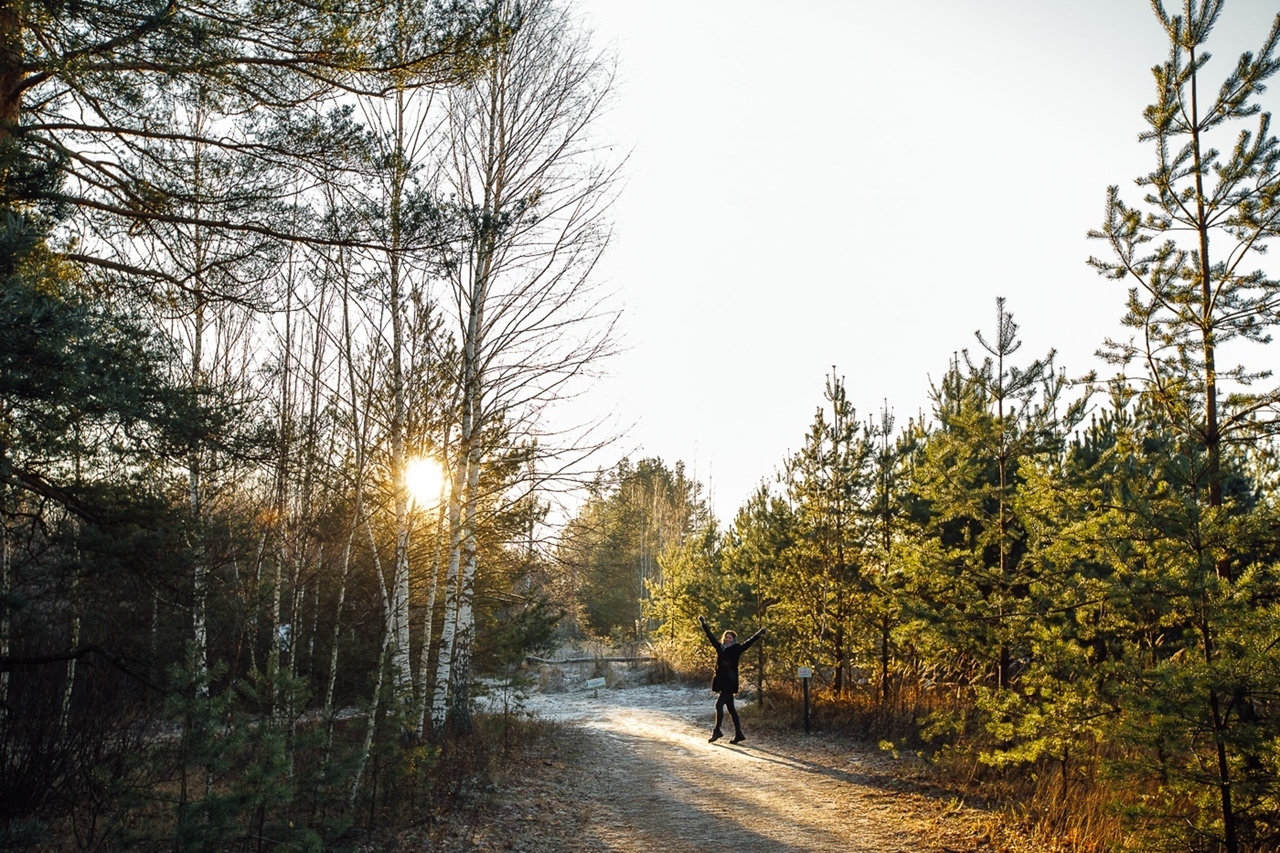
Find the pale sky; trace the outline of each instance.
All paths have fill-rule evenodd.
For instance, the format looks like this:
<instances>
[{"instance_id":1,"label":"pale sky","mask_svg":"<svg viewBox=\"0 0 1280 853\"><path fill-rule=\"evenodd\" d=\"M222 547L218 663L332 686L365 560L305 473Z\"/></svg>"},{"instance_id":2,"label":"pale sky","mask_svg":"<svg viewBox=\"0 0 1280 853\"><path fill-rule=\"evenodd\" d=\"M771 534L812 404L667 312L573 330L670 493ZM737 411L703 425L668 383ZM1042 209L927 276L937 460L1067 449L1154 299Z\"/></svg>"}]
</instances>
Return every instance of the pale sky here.
<instances>
[{"instance_id":1,"label":"pale sky","mask_svg":"<svg viewBox=\"0 0 1280 853\"><path fill-rule=\"evenodd\" d=\"M613 212L615 238L601 270L623 307L624 353L606 366L610 374L580 402L631 427L604 465L625 454L683 461L712 492L714 510L726 525L762 479L769 479L801 444L834 365L862 419L879 411L886 398L901 423L928 405L929 381L943 372L953 351L975 347L974 330L992 331L996 297L1003 295L1021 328L1025 360L1057 348L1059 364L1075 375L1099 366L1092 355L1105 337L1119 335L1124 287L1098 277L1085 260L1108 250L1084 235L1101 224L1106 186L1117 183L1137 203L1133 179L1155 163L1137 137L1154 90L1149 69L1166 56L1164 36L1146 0L795 0L578 0L576 5L601 46L613 48L620 62L615 106L602 130L630 155L625 186ZM1278 8L1274 0L1229 0L1210 45L1212 89L1242 51L1258 49ZM1267 93L1264 107L1280 114L1279 78Z\"/></svg>"}]
</instances>

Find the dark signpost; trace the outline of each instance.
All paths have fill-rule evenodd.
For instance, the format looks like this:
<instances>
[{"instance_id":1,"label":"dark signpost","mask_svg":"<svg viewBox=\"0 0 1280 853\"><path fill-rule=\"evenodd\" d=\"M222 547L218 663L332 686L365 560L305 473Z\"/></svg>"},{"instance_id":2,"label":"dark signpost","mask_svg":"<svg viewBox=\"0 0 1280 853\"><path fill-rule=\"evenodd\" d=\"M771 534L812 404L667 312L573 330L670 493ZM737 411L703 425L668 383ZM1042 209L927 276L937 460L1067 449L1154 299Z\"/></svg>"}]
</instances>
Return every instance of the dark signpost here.
<instances>
[{"instance_id":1,"label":"dark signpost","mask_svg":"<svg viewBox=\"0 0 1280 853\"><path fill-rule=\"evenodd\" d=\"M804 714L804 727L806 735L810 734L810 712L809 683L812 676L812 671L811 667L802 666L797 668L797 675L801 679L803 688Z\"/></svg>"}]
</instances>

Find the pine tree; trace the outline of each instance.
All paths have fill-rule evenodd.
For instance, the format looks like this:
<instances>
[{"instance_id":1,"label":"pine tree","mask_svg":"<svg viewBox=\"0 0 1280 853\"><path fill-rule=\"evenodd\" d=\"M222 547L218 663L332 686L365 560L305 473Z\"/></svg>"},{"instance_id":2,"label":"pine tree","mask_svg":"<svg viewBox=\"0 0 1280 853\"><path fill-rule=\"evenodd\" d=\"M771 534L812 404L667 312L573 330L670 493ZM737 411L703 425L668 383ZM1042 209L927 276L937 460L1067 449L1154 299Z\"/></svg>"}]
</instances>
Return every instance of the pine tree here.
<instances>
[{"instance_id":1,"label":"pine tree","mask_svg":"<svg viewBox=\"0 0 1280 853\"><path fill-rule=\"evenodd\" d=\"M795 540L795 520L791 507L763 482L738 512L728 533L724 551L724 572L738 579L738 588L745 594L732 601L733 611L722 616L718 608L706 607L698 612L709 614L713 622L748 625L770 629L769 642L760 644L755 656L760 690L758 701L763 705L765 677L769 670L766 657L788 662L800 659L793 653L798 632L811 623L805 619L800 625L783 620L781 608L785 602L779 590Z\"/></svg>"},{"instance_id":2,"label":"pine tree","mask_svg":"<svg viewBox=\"0 0 1280 853\"><path fill-rule=\"evenodd\" d=\"M1259 259L1280 224L1280 144L1271 131L1271 115L1258 105L1267 81L1279 70L1280 14L1257 54L1244 53L1211 98L1202 94L1209 56L1204 46L1223 11L1223 0L1184 1L1181 14L1169 14L1159 1L1152 5L1169 41L1169 58L1153 70L1157 99L1143 113L1149 128L1140 138L1154 147L1156 167L1137 182L1147 191L1141 206L1128 206L1115 186L1108 190L1104 225L1089 235L1110 244L1112 260L1090 259L1101 274L1130 284L1125 324L1135 330L1136 342L1108 342L1108 355L1119 364L1142 363L1146 388L1142 398L1159 409L1157 421L1169 432L1160 442L1169 449L1161 492L1141 495L1160 531L1146 559L1164 563L1171 597L1196 664L1152 668L1169 679L1152 687L1152 720L1173 723L1163 704L1180 690L1193 705L1200 733L1213 746L1198 764L1213 768L1200 782L1215 789L1217 818L1206 825L1202 812L1187 817L1191 824L1217 837L1229 853L1251 844L1260 751L1241 735L1242 725L1260 716L1257 686L1235 664L1254 649L1236 631L1259 615L1246 605L1261 574L1241 557L1249 552L1237 537L1256 525L1249 507L1228 491L1228 464L1235 443L1272 432L1280 388L1253 390L1269 373L1221 363L1227 347L1240 354L1251 344L1267 344L1280 317L1280 281L1268 274Z\"/></svg>"},{"instance_id":3,"label":"pine tree","mask_svg":"<svg viewBox=\"0 0 1280 853\"><path fill-rule=\"evenodd\" d=\"M330 175L346 164L353 130L335 96L346 91L385 91L393 79L421 84L461 78L474 67L479 13L465 4L423 4L417 12L433 21L408 52L391 51L392 24L385 5L356 0L319 4L307 2L223 3L210 0L113 0L91 4L42 2L0 4L0 139L11 155L63 176L56 189L33 193L6 170L0 180L0 197L15 203L55 202L78 212L71 226L82 238L70 257L106 274L127 273L139 281L173 281L172 273L152 264L148 253L130 251L136 235L155 227L202 227L251 239L254 235L306 240L308 232L279 217L237 186L201 199L199 210L190 205L192 193L143 169L155 144L180 141L251 159L261 175ZM198 128L172 109L172 96L202 91L208 105L217 105L217 119Z\"/></svg>"},{"instance_id":4,"label":"pine tree","mask_svg":"<svg viewBox=\"0 0 1280 853\"><path fill-rule=\"evenodd\" d=\"M1200 500L1209 463L1205 449L1168 421L1164 405L1115 382L1111 408L1100 415L1069 455L1067 480L1043 491L1061 528L1045 556L1069 578L1058 599L1059 611L1074 617L1055 626L1059 649L1075 649L1079 668L1058 672L1059 683L1074 685L1058 695L1078 697L1077 709L1094 711L1091 734L1124 747L1116 762L1119 773L1141 785L1159 783L1139 809L1146 819L1175 838L1186 828L1245 850L1274 835L1278 816L1269 804L1277 793L1275 757L1264 744L1275 735L1276 722L1264 697L1274 694L1280 657L1269 637L1276 617L1275 514L1248 475L1243 455L1229 446L1221 459L1227 510L1209 514ZM1215 570L1214 553L1226 554L1233 580L1225 583ZM1055 725L1083 717L1058 713ZM1222 797L1224 776L1229 783L1230 798Z\"/></svg>"},{"instance_id":5,"label":"pine tree","mask_svg":"<svg viewBox=\"0 0 1280 853\"><path fill-rule=\"evenodd\" d=\"M855 660L866 657L867 576L871 573L872 528L868 521L876 483L871 470L873 442L849 400L843 379L833 372L825 386L826 407L818 408L802 448L789 460L786 473L786 491L795 513L796 527L786 591L779 595L803 603L811 620L809 643L813 662L830 672L830 686L837 696L844 694Z\"/></svg>"},{"instance_id":6,"label":"pine tree","mask_svg":"<svg viewBox=\"0 0 1280 853\"><path fill-rule=\"evenodd\" d=\"M1125 325L1135 330L1136 342L1109 341L1105 353L1119 365L1138 362L1146 367L1151 399L1168 410L1168 419L1206 449L1206 505L1215 508L1224 504L1222 458L1225 443L1270 428L1269 412L1280 400L1280 388L1255 392L1252 385L1270 374L1221 364L1222 348L1234 342L1266 344L1280 317L1280 281L1254 265L1280 230L1280 143L1271 131L1271 115L1257 104L1267 80L1280 70L1280 14L1257 55L1244 53L1212 99L1202 99L1203 75L1210 56L1203 48L1223 9L1223 0L1185 0L1182 15L1169 15L1160 1L1152 4L1170 42L1169 59L1153 69L1157 99L1143 114L1149 128L1139 138L1155 147L1156 167L1136 182L1146 190L1142 206L1128 207L1116 186L1108 188L1104 226L1089 235L1110 244L1114 259L1089 259L1101 274L1130 285ZM1220 561L1217 570L1230 580L1228 567ZM1213 146L1230 141L1229 154ZM1257 116L1254 129L1240 125ZM1233 140L1221 138L1239 128Z\"/></svg>"},{"instance_id":7,"label":"pine tree","mask_svg":"<svg viewBox=\"0 0 1280 853\"><path fill-rule=\"evenodd\" d=\"M993 342L976 334L988 355L977 364L965 353L963 368L957 358L933 390L933 426L922 440L916 471L916 489L927 507L918 570L914 578L920 616L945 645L958 651L961 670L976 663L989 672L991 686L1005 690L1012 685L1015 667L1027 659L1026 630L1035 575L1025 558L1028 534L1018 506L1021 466L1039 455L1059 453L1067 431L1083 412L1084 400L1068 405L1061 399L1069 383L1053 366L1053 352L1020 368L1010 359L1020 346L1017 325L998 298L996 332Z\"/></svg>"}]
</instances>

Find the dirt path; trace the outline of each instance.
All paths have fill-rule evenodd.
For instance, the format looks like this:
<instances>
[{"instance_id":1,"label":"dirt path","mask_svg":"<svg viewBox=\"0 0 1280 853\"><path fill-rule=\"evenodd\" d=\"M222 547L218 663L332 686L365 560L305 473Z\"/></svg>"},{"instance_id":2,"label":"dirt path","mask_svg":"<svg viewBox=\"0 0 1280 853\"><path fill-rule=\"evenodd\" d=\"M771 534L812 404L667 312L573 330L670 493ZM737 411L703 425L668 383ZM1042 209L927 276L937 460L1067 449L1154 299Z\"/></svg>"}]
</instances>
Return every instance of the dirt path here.
<instances>
[{"instance_id":1,"label":"dirt path","mask_svg":"<svg viewBox=\"0 0 1280 853\"><path fill-rule=\"evenodd\" d=\"M744 714L748 740L742 745L706 742L714 712L708 692L666 685L625 689L532 696L526 704L529 712L572 724L535 774L510 790L498 791L463 845L437 843L437 849L608 851L646 853L653 851L845 851L849 853L952 853L992 849L973 811L957 806L949 796L920 783L909 762L836 744L819 734L755 732Z\"/></svg>"}]
</instances>

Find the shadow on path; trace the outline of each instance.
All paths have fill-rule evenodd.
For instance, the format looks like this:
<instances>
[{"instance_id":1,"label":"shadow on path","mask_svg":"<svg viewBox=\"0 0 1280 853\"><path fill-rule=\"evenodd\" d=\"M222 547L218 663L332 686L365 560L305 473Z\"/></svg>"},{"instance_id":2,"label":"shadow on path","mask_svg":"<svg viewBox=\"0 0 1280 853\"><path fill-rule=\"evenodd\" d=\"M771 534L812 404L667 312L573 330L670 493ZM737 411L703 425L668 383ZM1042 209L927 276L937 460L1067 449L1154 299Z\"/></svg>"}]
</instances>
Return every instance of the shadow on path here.
<instances>
[{"instance_id":1,"label":"shadow on path","mask_svg":"<svg viewBox=\"0 0 1280 853\"><path fill-rule=\"evenodd\" d=\"M909 820L885 818L885 812L902 811L891 777L846 771L783 751L779 744L737 746L725 743L709 744L688 720L657 710L612 712L582 726L595 745L587 789L593 792L583 848L623 852L729 849L737 851L845 851L849 853L918 853L940 849L927 843Z\"/></svg>"}]
</instances>

